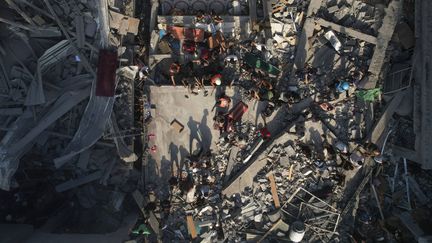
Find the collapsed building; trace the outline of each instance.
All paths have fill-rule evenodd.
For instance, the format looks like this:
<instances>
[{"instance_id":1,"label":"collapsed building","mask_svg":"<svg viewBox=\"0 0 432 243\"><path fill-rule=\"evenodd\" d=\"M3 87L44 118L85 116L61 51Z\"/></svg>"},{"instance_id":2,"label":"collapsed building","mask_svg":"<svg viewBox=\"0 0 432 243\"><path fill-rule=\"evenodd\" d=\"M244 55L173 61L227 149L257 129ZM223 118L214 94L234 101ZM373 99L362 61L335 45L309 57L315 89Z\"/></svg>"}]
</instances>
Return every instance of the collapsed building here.
<instances>
[{"instance_id":1,"label":"collapsed building","mask_svg":"<svg viewBox=\"0 0 432 243\"><path fill-rule=\"evenodd\" d=\"M428 117L428 15L431 5L426 1L380 0L253 0L179 1L175 0L125 1L88 0L52 1L7 0L1 4L0 81L0 160L1 242L351 242L427 242L431 240L429 203L432 197L431 167L428 151L430 124Z\"/></svg>"}]
</instances>

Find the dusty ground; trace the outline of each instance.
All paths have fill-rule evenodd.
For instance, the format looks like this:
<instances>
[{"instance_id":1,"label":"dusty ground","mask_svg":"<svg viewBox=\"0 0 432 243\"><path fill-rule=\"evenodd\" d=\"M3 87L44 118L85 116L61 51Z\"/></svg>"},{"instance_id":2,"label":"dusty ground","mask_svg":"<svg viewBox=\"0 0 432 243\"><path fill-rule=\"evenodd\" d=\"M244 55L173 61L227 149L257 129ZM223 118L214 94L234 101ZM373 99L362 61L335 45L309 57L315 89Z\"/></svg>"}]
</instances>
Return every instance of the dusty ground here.
<instances>
[{"instance_id":1,"label":"dusty ground","mask_svg":"<svg viewBox=\"0 0 432 243\"><path fill-rule=\"evenodd\" d=\"M212 109L215 103L215 94L223 91L219 90L210 95L211 87L206 87L210 94L205 97L202 90L199 95L189 95L189 99L184 96L188 94L186 88L179 86L163 86L161 87L151 86L150 97L151 103L156 107L152 111L153 120L149 127L149 134L154 134L157 136L150 140L149 146L157 145L157 151L151 154L152 158L149 162L146 179L149 183L158 181L157 185L166 184L172 173L177 171L181 167L181 163L186 155L194 151L202 144L204 151L215 148L215 144L219 138L219 131L213 129L213 118L215 113ZM249 109L243 117L243 121L249 121L255 124L263 123L262 119L257 115L266 106L265 102L257 101L252 101L248 103ZM240 100L234 89L226 88L225 93L232 98L231 107ZM184 129L181 133L177 133L170 125L174 118L184 125Z\"/></svg>"}]
</instances>

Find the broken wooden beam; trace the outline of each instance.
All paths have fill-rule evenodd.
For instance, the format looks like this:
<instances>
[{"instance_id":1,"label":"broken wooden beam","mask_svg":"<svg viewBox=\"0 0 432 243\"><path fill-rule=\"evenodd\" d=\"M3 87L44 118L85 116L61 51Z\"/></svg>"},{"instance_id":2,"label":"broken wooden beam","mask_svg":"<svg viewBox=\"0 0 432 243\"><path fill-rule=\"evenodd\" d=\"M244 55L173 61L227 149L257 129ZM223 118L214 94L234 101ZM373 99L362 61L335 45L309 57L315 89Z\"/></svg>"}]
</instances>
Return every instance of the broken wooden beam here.
<instances>
[{"instance_id":1,"label":"broken wooden beam","mask_svg":"<svg viewBox=\"0 0 432 243\"><path fill-rule=\"evenodd\" d=\"M189 234L190 234L192 239L198 238L197 237L197 233L194 221L192 215L187 215L186 218L187 222L187 226Z\"/></svg>"},{"instance_id":2,"label":"broken wooden beam","mask_svg":"<svg viewBox=\"0 0 432 243\"><path fill-rule=\"evenodd\" d=\"M277 190L274 176L272 172L268 175L269 182L270 180L271 191L274 203L276 208L280 208L280 203Z\"/></svg>"}]
</instances>

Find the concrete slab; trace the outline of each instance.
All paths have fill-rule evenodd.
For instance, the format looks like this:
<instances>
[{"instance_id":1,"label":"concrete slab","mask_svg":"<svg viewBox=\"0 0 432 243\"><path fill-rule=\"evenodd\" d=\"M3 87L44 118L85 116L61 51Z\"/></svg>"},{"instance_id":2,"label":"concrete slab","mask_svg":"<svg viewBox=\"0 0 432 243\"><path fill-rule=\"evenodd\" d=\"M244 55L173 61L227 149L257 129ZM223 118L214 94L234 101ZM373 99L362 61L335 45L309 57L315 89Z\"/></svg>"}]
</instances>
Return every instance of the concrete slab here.
<instances>
[{"instance_id":1,"label":"concrete slab","mask_svg":"<svg viewBox=\"0 0 432 243\"><path fill-rule=\"evenodd\" d=\"M414 127L416 135L416 139L415 146L416 150L419 154L419 160L423 165L423 169L432 169L432 151L430 148L432 144L432 136L429 135L432 128L432 106L431 108L432 97L431 92L432 92L430 72L431 68L431 61L430 63L432 38L431 39L432 32L429 27L431 24L431 12L427 10L432 8L432 3L429 1L415 1L416 11L416 24L415 29L416 35L420 38L416 38L415 61L413 65L415 71L414 74L414 79L416 80L414 96L415 97L414 114Z\"/></svg>"},{"instance_id":2,"label":"concrete slab","mask_svg":"<svg viewBox=\"0 0 432 243\"><path fill-rule=\"evenodd\" d=\"M385 109L385 110L381 117L377 122L373 129L371 134L368 136L370 136L370 140L371 142L377 144L380 148L384 139L383 134L386 134L388 130L389 129L388 124L394 113L399 106L399 105L406 93L407 92L403 91L398 93L397 93L389 103Z\"/></svg>"},{"instance_id":3,"label":"concrete slab","mask_svg":"<svg viewBox=\"0 0 432 243\"><path fill-rule=\"evenodd\" d=\"M366 34L360 32L353 29L342 26L325 20L320 18L318 18L314 21L318 24L323 27L331 28L331 29L340 33L342 33L357 39L363 40L369 43L376 45L378 42L376 37Z\"/></svg>"},{"instance_id":4,"label":"concrete slab","mask_svg":"<svg viewBox=\"0 0 432 243\"><path fill-rule=\"evenodd\" d=\"M386 53L389 43L393 35L394 30L396 26L400 19L402 11L403 1L391 1L391 2L385 11L385 15L382 26L380 27L377 39L379 40L376 45L369 67L368 71L372 74L370 79L365 88L368 89L375 88L385 61Z\"/></svg>"},{"instance_id":5,"label":"concrete slab","mask_svg":"<svg viewBox=\"0 0 432 243\"><path fill-rule=\"evenodd\" d=\"M205 87L209 91L209 95L205 97L202 90L198 95L188 94L187 89L182 86L168 86L156 87L152 86L150 89L150 99L155 108L153 115L153 120L149 126L149 132L156 135L155 139L150 141L149 147L156 145L158 150L152 154L153 163L149 163L147 180L151 181L158 178L162 179L162 183L167 183L168 179L182 166L182 160L191 152L195 151L201 144L205 150L214 149L216 148L215 142L219 140L219 131L213 129L213 119L215 112L211 110L215 103L215 94L222 91L217 91L210 95L211 87ZM249 121L255 123L263 123L262 119L257 117L258 112L265 108L265 102L252 101L247 103L249 107L248 111L243 115L243 121ZM234 89L226 88L225 92L232 100L230 108L240 100ZM175 131L170 124L175 119L186 127L181 132ZM190 98L185 98L186 94Z\"/></svg>"}]
</instances>

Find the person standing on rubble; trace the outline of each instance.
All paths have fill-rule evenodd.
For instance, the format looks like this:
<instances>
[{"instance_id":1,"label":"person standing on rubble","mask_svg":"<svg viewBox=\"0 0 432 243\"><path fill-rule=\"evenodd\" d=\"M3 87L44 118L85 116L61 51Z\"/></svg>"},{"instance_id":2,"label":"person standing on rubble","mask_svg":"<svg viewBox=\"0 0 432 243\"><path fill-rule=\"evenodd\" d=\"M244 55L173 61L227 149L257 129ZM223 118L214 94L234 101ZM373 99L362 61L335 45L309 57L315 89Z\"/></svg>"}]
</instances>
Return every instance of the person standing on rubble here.
<instances>
[{"instance_id":1,"label":"person standing on rubble","mask_svg":"<svg viewBox=\"0 0 432 243\"><path fill-rule=\"evenodd\" d=\"M188 92L188 94L198 95L198 93L200 89L199 87L200 87L198 80L194 77L186 77L182 79L182 82L185 88L187 88ZM187 98L189 98L189 96L187 95L184 96ZM195 90L198 89L197 91Z\"/></svg>"},{"instance_id":2,"label":"person standing on rubble","mask_svg":"<svg viewBox=\"0 0 432 243\"><path fill-rule=\"evenodd\" d=\"M273 99L274 95L272 90L268 89L255 87L256 88L252 88L250 92L252 97L253 98L260 101L270 101Z\"/></svg>"},{"instance_id":3,"label":"person standing on rubble","mask_svg":"<svg viewBox=\"0 0 432 243\"><path fill-rule=\"evenodd\" d=\"M213 95L213 93L216 89L217 86L221 86L222 84L222 75L219 73L218 73L214 75L210 78L210 82L213 88L212 87L211 95Z\"/></svg>"},{"instance_id":4,"label":"person standing on rubble","mask_svg":"<svg viewBox=\"0 0 432 243\"><path fill-rule=\"evenodd\" d=\"M194 184L193 179L191 175L185 170L183 170L180 175L179 188L181 191L182 195L186 195L192 188L193 190Z\"/></svg>"},{"instance_id":5,"label":"person standing on rubble","mask_svg":"<svg viewBox=\"0 0 432 243\"><path fill-rule=\"evenodd\" d=\"M213 127L215 130L219 130L220 134L221 134L225 131L226 127L226 118L224 114L218 114L213 118L214 122Z\"/></svg>"},{"instance_id":6,"label":"person standing on rubble","mask_svg":"<svg viewBox=\"0 0 432 243\"><path fill-rule=\"evenodd\" d=\"M196 53L195 51L194 59L192 62L198 66L198 68L203 68L209 66L209 60L211 56L211 54L209 50L201 47L202 48L197 49Z\"/></svg>"},{"instance_id":7,"label":"person standing on rubble","mask_svg":"<svg viewBox=\"0 0 432 243\"><path fill-rule=\"evenodd\" d=\"M170 66L169 72L171 81L174 87L175 85L176 87L176 83L175 79L176 77L180 72L181 68L180 64L176 61L177 62L173 62Z\"/></svg>"},{"instance_id":8,"label":"person standing on rubble","mask_svg":"<svg viewBox=\"0 0 432 243\"><path fill-rule=\"evenodd\" d=\"M337 92L340 93L342 93L348 91L350 86L348 82L344 81L341 81L337 83L335 87Z\"/></svg>"},{"instance_id":9,"label":"person standing on rubble","mask_svg":"<svg viewBox=\"0 0 432 243\"><path fill-rule=\"evenodd\" d=\"M231 99L227 96L224 94L222 94L217 100L213 108L212 107L212 112L216 107L220 108L225 109L229 108L230 102L231 104Z\"/></svg>"}]
</instances>

